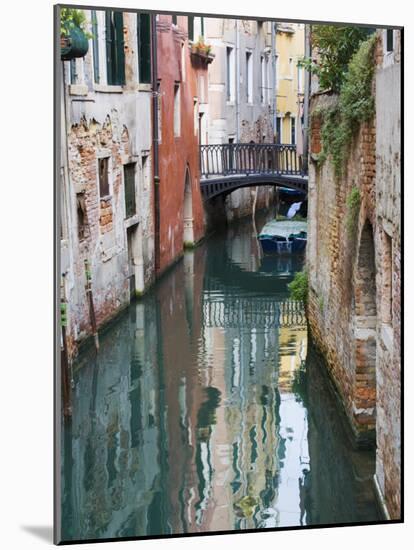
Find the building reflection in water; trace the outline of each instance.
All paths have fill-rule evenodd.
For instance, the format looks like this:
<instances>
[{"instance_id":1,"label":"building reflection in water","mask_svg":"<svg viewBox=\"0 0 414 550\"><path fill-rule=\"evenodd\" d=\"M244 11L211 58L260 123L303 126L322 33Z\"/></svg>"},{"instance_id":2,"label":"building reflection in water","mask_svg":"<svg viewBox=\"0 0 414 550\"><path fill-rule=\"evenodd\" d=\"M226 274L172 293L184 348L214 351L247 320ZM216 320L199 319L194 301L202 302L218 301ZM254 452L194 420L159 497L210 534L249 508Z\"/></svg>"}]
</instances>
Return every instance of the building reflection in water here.
<instances>
[{"instance_id":1,"label":"building reflection in water","mask_svg":"<svg viewBox=\"0 0 414 550\"><path fill-rule=\"evenodd\" d=\"M98 357L92 350L84 351L78 362L75 380L73 419L63 433L62 530L64 540L88 539L257 528L377 519L370 482L373 465L371 454L352 451L336 407L314 355L307 354L306 324L302 312L286 310L287 284L300 266L300 259L261 258L249 225L215 238L185 256L183 261L167 274L148 295L134 305L102 335Z\"/></svg>"}]
</instances>

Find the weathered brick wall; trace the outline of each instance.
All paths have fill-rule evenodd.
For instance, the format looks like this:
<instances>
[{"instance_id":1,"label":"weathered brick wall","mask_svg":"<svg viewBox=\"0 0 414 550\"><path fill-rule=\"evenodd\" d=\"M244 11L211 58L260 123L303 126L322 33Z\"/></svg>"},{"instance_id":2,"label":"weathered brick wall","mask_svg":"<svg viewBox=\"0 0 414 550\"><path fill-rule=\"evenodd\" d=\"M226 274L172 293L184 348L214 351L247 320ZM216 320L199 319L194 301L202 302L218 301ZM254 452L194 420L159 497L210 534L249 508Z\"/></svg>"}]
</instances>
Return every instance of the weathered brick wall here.
<instances>
[{"instance_id":1,"label":"weathered brick wall","mask_svg":"<svg viewBox=\"0 0 414 550\"><path fill-rule=\"evenodd\" d=\"M71 183L75 192L84 191L87 220L87 229L84 239L78 240L74 253L74 281L71 317L76 326L77 340L90 332L89 310L85 290L86 281L84 259L89 260L92 272L92 287L97 323L99 327L108 320L121 308L129 303L129 289L126 269L128 260L123 224L123 196L121 192L122 176L122 156L129 154L126 129L117 132L109 116L103 124L89 123L84 119L78 124L73 125L68 137L69 171L71 175ZM98 164L97 151L106 150L110 155L111 195L100 200L97 170ZM78 224L74 219L74 229ZM76 203L73 209L76 213Z\"/></svg>"},{"instance_id":2,"label":"weathered brick wall","mask_svg":"<svg viewBox=\"0 0 414 550\"><path fill-rule=\"evenodd\" d=\"M328 370L339 393L357 444L364 445L372 444L376 435L377 454L376 481L391 517L398 518L400 513L400 260L399 103L399 74L383 74L383 66L378 66L374 84L377 106L375 120L362 125L352 141L347 162L340 177L336 177L329 157L320 167L316 161L321 150L321 110L334 104L338 98L322 94L312 96L311 104L311 120L309 181L308 238L307 261L309 273L309 320L312 337L325 356ZM349 222L350 212L347 200L353 188L358 189L361 200L359 210L353 222ZM376 60L383 58L381 51Z\"/></svg>"},{"instance_id":3,"label":"weathered brick wall","mask_svg":"<svg viewBox=\"0 0 414 550\"><path fill-rule=\"evenodd\" d=\"M89 262L94 303L98 328L111 319L130 302L130 278L133 271L137 279L136 290L141 292L154 280L154 243L151 150L151 92L148 86L138 84L138 73L136 15L123 13L126 86L106 86L105 79L98 85L94 81L91 47L83 60L77 60L77 84L71 85L68 63L64 66L62 85L61 122L62 225L61 240L61 271L65 296L68 303L68 335L69 355L74 356L78 343L92 333L86 290L85 259ZM135 190L136 214L127 217L125 203L124 166L129 163L135 163ZM98 168L99 158L108 158L108 174L109 192L100 193ZM128 226L133 228L134 235L131 239L131 259L128 250ZM80 214L79 204L83 204L83 214Z\"/></svg>"},{"instance_id":4,"label":"weathered brick wall","mask_svg":"<svg viewBox=\"0 0 414 550\"><path fill-rule=\"evenodd\" d=\"M361 240L362 229L367 220L374 227L375 205L372 200L373 177L375 169L374 143L373 138L375 130L373 125L366 125L361 128L352 145L345 175L337 180L329 159L320 168L312 162L309 171L309 235L308 262L310 277L309 315L312 332L318 344L325 352L329 369L334 380L343 397L345 408L356 436L361 441L372 438L370 433L375 427L375 415L371 413L372 403L372 386L369 375L362 366L358 373L356 367L366 342L361 341L356 348L354 338L356 317L361 316L362 298L358 293L358 244ZM347 198L355 186L361 194L361 206L358 218L354 220L352 231L348 227L348 215ZM311 155L319 154L320 150L320 118L315 116L312 120ZM325 99L317 95L312 101L312 110L316 110ZM360 256L364 257L365 251L361 250ZM370 283L362 281L362 286Z\"/></svg>"}]
</instances>

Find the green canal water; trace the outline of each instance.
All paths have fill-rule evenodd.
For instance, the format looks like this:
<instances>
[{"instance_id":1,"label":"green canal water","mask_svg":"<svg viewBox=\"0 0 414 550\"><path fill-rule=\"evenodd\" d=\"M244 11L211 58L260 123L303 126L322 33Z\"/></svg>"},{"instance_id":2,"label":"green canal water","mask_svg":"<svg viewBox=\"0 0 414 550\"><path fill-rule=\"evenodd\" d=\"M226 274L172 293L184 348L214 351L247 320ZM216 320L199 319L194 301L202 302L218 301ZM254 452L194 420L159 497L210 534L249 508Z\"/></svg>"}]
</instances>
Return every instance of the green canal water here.
<instances>
[{"instance_id":1,"label":"green canal water","mask_svg":"<svg viewBox=\"0 0 414 550\"><path fill-rule=\"evenodd\" d=\"M307 338L305 318L300 306L288 302L287 284L301 267L302 258L261 256L255 234L265 221L245 222L214 236L189 253L163 277L145 297L136 302L100 336L100 349L97 358L91 349L83 352L74 368L73 418L62 431L62 540L76 540L374 521L379 519L373 490L374 452L353 450L345 425L322 368Z\"/></svg>"}]
</instances>

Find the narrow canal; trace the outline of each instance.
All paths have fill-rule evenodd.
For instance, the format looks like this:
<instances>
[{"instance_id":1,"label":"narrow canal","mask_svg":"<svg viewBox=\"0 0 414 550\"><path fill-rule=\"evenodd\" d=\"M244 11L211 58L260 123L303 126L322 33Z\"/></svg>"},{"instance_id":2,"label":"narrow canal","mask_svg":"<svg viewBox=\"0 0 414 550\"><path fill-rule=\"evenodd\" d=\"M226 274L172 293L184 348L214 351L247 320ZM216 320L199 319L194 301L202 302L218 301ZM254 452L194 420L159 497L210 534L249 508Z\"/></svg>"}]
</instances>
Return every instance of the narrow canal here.
<instances>
[{"instance_id":1,"label":"narrow canal","mask_svg":"<svg viewBox=\"0 0 414 550\"><path fill-rule=\"evenodd\" d=\"M304 311L296 304L288 303L287 284L301 267L300 258L261 257L251 219L209 239L172 268L142 300L135 302L100 338L100 351L96 358L91 350L84 351L75 365L72 420L63 430L62 535L63 540L88 539L369 521L379 520L371 480L374 469L374 453L353 450L345 426L318 360L308 344ZM264 219L256 221L259 231Z\"/></svg>"}]
</instances>

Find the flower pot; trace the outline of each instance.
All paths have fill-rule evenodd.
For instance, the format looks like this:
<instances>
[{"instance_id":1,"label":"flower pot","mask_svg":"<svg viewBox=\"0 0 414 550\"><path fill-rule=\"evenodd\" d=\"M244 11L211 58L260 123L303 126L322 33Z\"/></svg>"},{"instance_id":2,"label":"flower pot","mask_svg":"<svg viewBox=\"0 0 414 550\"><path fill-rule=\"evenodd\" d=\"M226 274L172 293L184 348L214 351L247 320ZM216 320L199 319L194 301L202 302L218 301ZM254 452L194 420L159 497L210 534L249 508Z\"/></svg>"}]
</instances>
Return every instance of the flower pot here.
<instances>
[{"instance_id":1,"label":"flower pot","mask_svg":"<svg viewBox=\"0 0 414 550\"><path fill-rule=\"evenodd\" d=\"M69 32L69 36L61 36L61 59L64 61L70 60L76 58L84 57L88 50L89 45L88 40L84 32L78 27L72 27Z\"/></svg>"}]
</instances>

